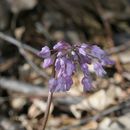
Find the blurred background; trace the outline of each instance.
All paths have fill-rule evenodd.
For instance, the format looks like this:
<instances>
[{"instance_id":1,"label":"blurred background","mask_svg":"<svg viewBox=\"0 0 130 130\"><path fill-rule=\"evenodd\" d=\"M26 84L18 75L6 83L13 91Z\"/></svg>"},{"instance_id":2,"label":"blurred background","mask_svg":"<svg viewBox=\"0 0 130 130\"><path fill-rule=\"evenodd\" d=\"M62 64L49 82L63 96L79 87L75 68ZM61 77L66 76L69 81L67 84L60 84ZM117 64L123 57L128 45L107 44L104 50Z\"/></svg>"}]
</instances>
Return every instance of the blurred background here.
<instances>
[{"instance_id":1,"label":"blurred background","mask_svg":"<svg viewBox=\"0 0 130 130\"><path fill-rule=\"evenodd\" d=\"M44 70L41 66L42 60L37 56L37 52L45 45L52 47L57 41L64 40L71 44L80 43L85 43L96 44L107 51L111 59L115 60L115 65L111 68L105 68L108 74L103 78L99 78L93 75L93 70L91 70L93 81L94 90L84 93L80 81L83 75L80 71L73 77L74 84L70 91L66 93L56 93L54 96L48 123L46 130L123 130L130 130L130 0L53 0L0 0L0 130L38 130L41 126L43 117L45 112L48 89L47 85L49 77L51 74L51 68Z\"/></svg>"}]
</instances>

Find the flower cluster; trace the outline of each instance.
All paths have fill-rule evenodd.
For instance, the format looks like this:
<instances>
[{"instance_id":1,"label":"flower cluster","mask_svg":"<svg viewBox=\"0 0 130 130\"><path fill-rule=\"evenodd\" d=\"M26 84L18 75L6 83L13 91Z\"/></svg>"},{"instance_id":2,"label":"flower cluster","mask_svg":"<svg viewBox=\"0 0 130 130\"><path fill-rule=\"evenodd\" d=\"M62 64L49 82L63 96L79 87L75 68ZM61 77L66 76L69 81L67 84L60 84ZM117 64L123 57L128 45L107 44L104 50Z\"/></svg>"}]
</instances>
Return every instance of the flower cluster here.
<instances>
[{"instance_id":1,"label":"flower cluster","mask_svg":"<svg viewBox=\"0 0 130 130\"><path fill-rule=\"evenodd\" d=\"M54 75L49 81L50 92L68 91L73 83L72 76L76 71L77 65L79 65L84 75L83 79L82 80L83 87L85 91L90 90L92 87L92 83L90 73L88 67L89 64L93 64L95 72L97 76L102 76L106 74L106 72L102 66L111 65L114 63L108 57L105 51L104 51L99 47L96 45L92 45L86 44L84 43L79 45L75 45L71 46L71 45L63 41L61 41L54 45L53 50L50 50L49 47L45 46L42 49L39 53L39 56L43 58L44 60L43 65L42 63L43 68L46 68L52 65L53 65L54 69Z\"/></svg>"}]
</instances>

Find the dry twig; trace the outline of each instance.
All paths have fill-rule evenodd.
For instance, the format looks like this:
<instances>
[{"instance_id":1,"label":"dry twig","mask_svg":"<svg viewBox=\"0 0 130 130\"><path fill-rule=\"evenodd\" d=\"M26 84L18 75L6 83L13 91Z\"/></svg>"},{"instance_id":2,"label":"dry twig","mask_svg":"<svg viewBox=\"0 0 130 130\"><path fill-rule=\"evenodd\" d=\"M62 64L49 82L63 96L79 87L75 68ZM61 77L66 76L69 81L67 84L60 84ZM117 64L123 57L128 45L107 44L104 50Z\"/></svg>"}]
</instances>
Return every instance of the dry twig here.
<instances>
[{"instance_id":1,"label":"dry twig","mask_svg":"<svg viewBox=\"0 0 130 130\"><path fill-rule=\"evenodd\" d=\"M29 58L26 51L25 50L25 49L28 50L36 55L37 55L38 51L38 50L35 49L25 44L24 44L13 38L4 34L5 33L0 32L0 38L8 42L9 43L10 43L18 47L19 51L29 64L35 71L37 73L41 76L43 76L43 77L48 79L50 77L38 67L37 66L36 64L32 62L33 61L29 59L31 58Z\"/></svg>"}]
</instances>

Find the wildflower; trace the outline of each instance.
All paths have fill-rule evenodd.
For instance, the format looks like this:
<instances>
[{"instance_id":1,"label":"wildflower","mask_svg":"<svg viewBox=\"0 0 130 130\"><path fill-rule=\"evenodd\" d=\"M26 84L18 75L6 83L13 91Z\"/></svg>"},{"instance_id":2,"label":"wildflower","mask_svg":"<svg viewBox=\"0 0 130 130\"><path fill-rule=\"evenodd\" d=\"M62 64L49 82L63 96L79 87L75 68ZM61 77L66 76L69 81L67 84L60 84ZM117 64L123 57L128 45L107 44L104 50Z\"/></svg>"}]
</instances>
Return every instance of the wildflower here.
<instances>
[{"instance_id":1,"label":"wildflower","mask_svg":"<svg viewBox=\"0 0 130 130\"><path fill-rule=\"evenodd\" d=\"M106 72L103 68L105 66L114 64L114 62L109 59L108 56L105 51L104 51L99 47L96 45L89 45L84 43L80 45L75 45L71 46L70 44L63 41L61 41L54 45L54 46L52 51L46 46L42 48L43 49L39 52L39 56L43 58L44 60L43 64L43 68L46 68L52 65L54 68L55 74L49 81L49 85L51 93L52 92L68 91L69 90L73 83L72 77L73 75L76 71L76 65L79 64L84 75L84 76L81 82L82 82L84 91L89 91L92 87L92 82L90 74L88 67L88 64L93 64L95 72L97 76L103 76L107 73ZM52 52L54 52L53 59L51 53Z\"/></svg>"},{"instance_id":2,"label":"wildflower","mask_svg":"<svg viewBox=\"0 0 130 130\"><path fill-rule=\"evenodd\" d=\"M39 56L43 57L41 58L46 58L50 56L51 52L50 54L50 50L49 47L45 46L45 48L44 46L40 52L39 51Z\"/></svg>"}]
</instances>

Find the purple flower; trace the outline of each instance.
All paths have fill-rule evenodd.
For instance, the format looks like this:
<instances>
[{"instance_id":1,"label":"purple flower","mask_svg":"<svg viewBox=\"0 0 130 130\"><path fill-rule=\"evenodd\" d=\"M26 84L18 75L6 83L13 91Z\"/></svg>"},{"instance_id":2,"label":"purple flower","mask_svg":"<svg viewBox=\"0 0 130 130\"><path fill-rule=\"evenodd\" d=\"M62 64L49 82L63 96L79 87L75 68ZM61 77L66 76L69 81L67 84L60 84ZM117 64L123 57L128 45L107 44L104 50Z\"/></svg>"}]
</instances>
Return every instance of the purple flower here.
<instances>
[{"instance_id":1,"label":"purple flower","mask_svg":"<svg viewBox=\"0 0 130 130\"><path fill-rule=\"evenodd\" d=\"M71 46L67 43L63 41L58 42L56 45L54 45L53 49L56 50L60 50L60 51L65 49L65 50L70 48Z\"/></svg>"},{"instance_id":2,"label":"purple flower","mask_svg":"<svg viewBox=\"0 0 130 130\"><path fill-rule=\"evenodd\" d=\"M57 61L57 64L55 64L55 68L57 76L58 77L64 76L62 75L65 74L65 70L66 62L66 58L64 57L56 59L60 61Z\"/></svg>"},{"instance_id":3,"label":"purple flower","mask_svg":"<svg viewBox=\"0 0 130 130\"><path fill-rule=\"evenodd\" d=\"M89 47L89 45L84 43L83 43L80 45L82 46L80 47L85 49Z\"/></svg>"},{"instance_id":4,"label":"purple flower","mask_svg":"<svg viewBox=\"0 0 130 130\"><path fill-rule=\"evenodd\" d=\"M78 61L78 56L75 51L71 51L71 57L72 55L71 59L74 61Z\"/></svg>"},{"instance_id":5,"label":"purple flower","mask_svg":"<svg viewBox=\"0 0 130 130\"><path fill-rule=\"evenodd\" d=\"M80 54L83 54L81 55L86 56L86 53L85 48L79 47L81 48L78 48Z\"/></svg>"},{"instance_id":6,"label":"purple flower","mask_svg":"<svg viewBox=\"0 0 130 130\"><path fill-rule=\"evenodd\" d=\"M54 79L50 81L51 83L51 84L50 87L51 85L51 90L49 91L54 92L59 92L68 91L72 85L73 83L72 78L69 76L65 76L67 77L59 77L58 79L54 80Z\"/></svg>"},{"instance_id":7,"label":"purple flower","mask_svg":"<svg viewBox=\"0 0 130 130\"><path fill-rule=\"evenodd\" d=\"M66 74L67 76L71 76L75 70L75 66L71 60L67 60L66 63Z\"/></svg>"},{"instance_id":8,"label":"purple flower","mask_svg":"<svg viewBox=\"0 0 130 130\"><path fill-rule=\"evenodd\" d=\"M80 59L79 60L80 63L83 64L85 63L90 64L92 63L92 59L88 56L87 55L85 56L79 54Z\"/></svg>"},{"instance_id":9,"label":"purple flower","mask_svg":"<svg viewBox=\"0 0 130 130\"><path fill-rule=\"evenodd\" d=\"M85 76L84 78L83 76L82 82L84 91L88 91L92 89L92 82L89 76Z\"/></svg>"},{"instance_id":10,"label":"purple flower","mask_svg":"<svg viewBox=\"0 0 130 130\"><path fill-rule=\"evenodd\" d=\"M82 64L81 65L81 69L84 74L85 75L89 75L89 72L88 67L86 63Z\"/></svg>"},{"instance_id":11,"label":"purple flower","mask_svg":"<svg viewBox=\"0 0 130 130\"><path fill-rule=\"evenodd\" d=\"M108 56L105 51L104 51L99 47L96 45L89 45L84 43L80 45L76 45L72 46L69 44L63 41L61 41L56 44L56 46L55 44L52 51L54 55L53 58L52 58L50 50L47 46L43 47L39 54L43 59L44 57L43 67L46 68L50 66L51 65L53 65L55 75L49 80L49 87L51 92L61 92L68 91L72 85L73 83L72 77L75 72L76 72L76 68L77 64L79 65L84 75L82 82L84 91L89 91L92 87L92 83L91 76L89 71L88 64L93 64L95 72L97 76L103 76L107 73L106 72L103 67L104 66L108 65L112 65L114 62L109 59Z\"/></svg>"},{"instance_id":12,"label":"purple flower","mask_svg":"<svg viewBox=\"0 0 130 130\"><path fill-rule=\"evenodd\" d=\"M92 55L100 59L104 58L105 55L106 57L106 52L104 51L96 45L94 45L93 47L92 45L92 50L91 51Z\"/></svg>"},{"instance_id":13,"label":"purple flower","mask_svg":"<svg viewBox=\"0 0 130 130\"><path fill-rule=\"evenodd\" d=\"M49 87L51 92L54 92L57 86L57 80L55 78L51 78L49 81Z\"/></svg>"},{"instance_id":14,"label":"purple flower","mask_svg":"<svg viewBox=\"0 0 130 130\"><path fill-rule=\"evenodd\" d=\"M107 55L106 57L105 57L101 60L101 64L104 66L109 65L114 65L115 63L115 62L109 59Z\"/></svg>"},{"instance_id":15,"label":"purple flower","mask_svg":"<svg viewBox=\"0 0 130 130\"><path fill-rule=\"evenodd\" d=\"M98 62L94 64L94 69L97 76L101 76L101 77L105 75L106 73L106 72L103 68L101 64L101 63Z\"/></svg>"},{"instance_id":16,"label":"purple flower","mask_svg":"<svg viewBox=\"0 0 130 130\"><path fill-rule=\"evenodd\" d=\"M51 55L49 47L45 46L46 47L43 47L41 51L40 51L38 55L43 58L45 58L50 57L50 53Z\"/></svg>"},{"instance_id":17,"label":"purple flower","mask_svg":"<svg viewBox=\"0 0 130 130\"><path fill-rule=\"evenodd\" d=\"M60 92L64 91L68 91L73 83L72 78L68 76L64 77L61 77L57 79L58 84L55 90L55 92L59 92L62 91Z\"/></svg>"},{"instance_id":18,"label":"purple flower","mask_svg":"<svg viewBox=\"0 0 130 130\"><path fill-rule=\"evenodd\" d=\"M44 59L43 65L42 63L43 68L46 68L53 64L53 60L52 57L51 57Z\"/></svg>"}]
</instances>

